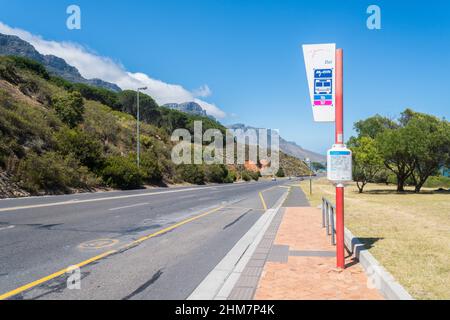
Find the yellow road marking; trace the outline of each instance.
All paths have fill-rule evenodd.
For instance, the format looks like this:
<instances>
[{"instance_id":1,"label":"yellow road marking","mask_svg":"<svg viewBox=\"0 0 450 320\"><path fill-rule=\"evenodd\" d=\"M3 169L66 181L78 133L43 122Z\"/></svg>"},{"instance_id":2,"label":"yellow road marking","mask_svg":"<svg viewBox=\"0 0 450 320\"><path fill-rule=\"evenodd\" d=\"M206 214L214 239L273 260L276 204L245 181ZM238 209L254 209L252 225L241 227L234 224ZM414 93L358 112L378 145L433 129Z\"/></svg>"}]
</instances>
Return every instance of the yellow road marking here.
<instances>
[{"instance_id":1,"label":"yellow road marking","mask_svg":"<svg viewBox=\"0 0 450 320\"><path fill-rule=\"evenodd\" d=\"M264 198L261 191L260 193L259 191L259 196L261 200L264 210L267 210L267 206L265 202Z\"/></svg>"},{"instance_id":2,"label":"yellow road marking","mask_svg":"<svg viewBox=\"0 0 450 320\"><path fill-rule=\"evenodd\" d=\"M23 292L34 287L58 277L66 273L69 269L69 267L65 268L52 274L27 284L22 286L18 288L0 295L0 300L3 300ZM193 217L180 222L167 228L158 231L152 234L143 237L121 248L122 249L136 245L141 243L144 241L167 232L183 225L201 218L205 216L218 211L224 208L223 206L216 208L209 211ZM102 259L115 253L119 252L120 248L119 250L111 250L79 263L74 265L75 266L80 268L98 260Z\"/></svg>"},{"instance_id":3,"label":"yellow road marking","mask_svg":"<svg viewBox=\"0 0 450 320\"><path fill-rule=\"evenodd\" d=\"M8 292L0 295L0 300L3 300L18 294L36 286L60 276L66 273L69 268L66 268L59 271L40 279L30 283ZM102 254L89 259L74 265L80 268L95 261L99 260L116 252L116 250L112 250Z\"/></svg>"}]
</instances>

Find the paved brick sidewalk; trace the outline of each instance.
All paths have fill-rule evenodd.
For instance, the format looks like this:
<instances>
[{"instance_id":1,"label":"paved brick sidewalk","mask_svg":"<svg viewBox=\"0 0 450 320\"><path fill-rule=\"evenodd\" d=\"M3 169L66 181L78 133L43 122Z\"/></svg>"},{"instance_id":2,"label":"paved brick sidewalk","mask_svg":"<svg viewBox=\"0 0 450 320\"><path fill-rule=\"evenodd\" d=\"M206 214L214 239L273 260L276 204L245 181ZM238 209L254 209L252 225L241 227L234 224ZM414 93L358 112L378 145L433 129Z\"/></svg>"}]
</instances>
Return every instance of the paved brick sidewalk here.
<instances>
[{"instance_id":1,"label":"paved brick sidewalk","mask_svg":"<svg viewBox=\"0 0 450 320\"><path fill-rule=\"evenodd\" d=\"M230 295L229 299L252 299L262 300L266 299L283 300L291 299L295 300L314 299L346 299L353 300L362 299L366 300L383 299L378 290L367 288L367 277L360 265L350 257L346 258L347 268L343 271L336 268L335 247L330 244L330 240L322 226L321 209L306 207L289 207L280 212L275 218L258 247L254 255L244 270Z\"/></svg>"}]
</instances>

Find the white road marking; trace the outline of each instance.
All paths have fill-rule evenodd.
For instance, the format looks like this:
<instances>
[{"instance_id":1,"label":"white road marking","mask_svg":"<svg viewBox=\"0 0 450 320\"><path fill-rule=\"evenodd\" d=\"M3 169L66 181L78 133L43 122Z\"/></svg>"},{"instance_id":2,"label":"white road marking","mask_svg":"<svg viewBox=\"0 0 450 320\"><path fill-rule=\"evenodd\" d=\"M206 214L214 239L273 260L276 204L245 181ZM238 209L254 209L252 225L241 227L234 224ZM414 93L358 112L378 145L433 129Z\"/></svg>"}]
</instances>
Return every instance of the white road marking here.
<instances>
[{"instance_id":1,"label":"white road marking","mask_svg":"<svg viewBox=\"0 0 450 320\"><path fill-rule=\"evenodd\" d=\"M150 196L155 195L175 193L191 191L203 190L207 189L214 190L218 188L231 187L241 187L255 184L258 182L249 182L251 183L228 184L219 186L199 187L183 189L179 190L180 189L165 191L147 193L128 195L117 196L100 198L89 199L83 200L73 200L73 199L65 201L51 203L31 205L20 206L12 207L0 208L0 212L12 211L28 209L48 207L56 206L71 205L83 203L87 203L101 201L108 201L112 200L129 198Z\"/></svg>"},{"instance_id":2,"label":"white road marking","mask_svg":"<svg viewBox=\"0 0 450 320\"><path fill-rule=\"evenodd\" d=\"M21 206L4 208L0 208L0 212L21 210L26 209L38 208L47 207L68 205L72 205L76 204L103 201L107 201L120 199L140 197L150 196L157 195L175 193L200 190L209 189L213 187L202 187L200 188L191 188L179 190L175 190L156 192L139 194L118 196L112 197L106 197L102 198L90 199L75 201L71 200L67 201L59 202L44 204Z\"/></svg>"},{"instance_id":3,"label":"white road marking","mask_svg":"<svg viewBox=\"0 0 450 320\"><path fill-rule=\"evenodd\" d=\"M13 225L11 225L6 227L2 227L1 226L0 231L14 228L16 226Z\"/></svg>"},{"instance_id":4,"label":"white road marking","mask_svg":"<svg viewBox=\"0 0 450 320\"><path fill-rule=\"evenodd\" d=\"M127 206L112 208L108 209L109 211L113 211L129 208L136 207L140 206L147 205L150 203L138 203L140 204L136 204Z\"/></svg>"}]
</instances>

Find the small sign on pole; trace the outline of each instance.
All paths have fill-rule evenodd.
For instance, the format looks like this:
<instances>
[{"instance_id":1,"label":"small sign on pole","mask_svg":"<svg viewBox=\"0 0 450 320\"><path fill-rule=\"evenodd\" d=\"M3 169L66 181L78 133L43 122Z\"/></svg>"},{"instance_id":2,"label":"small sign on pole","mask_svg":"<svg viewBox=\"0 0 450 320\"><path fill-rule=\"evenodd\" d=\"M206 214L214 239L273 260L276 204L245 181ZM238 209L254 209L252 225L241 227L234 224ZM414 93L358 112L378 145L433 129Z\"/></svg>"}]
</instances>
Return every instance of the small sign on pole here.
<instances>
[{"instance_id":1,"label":"small sign on pole","mask_svg":"<svg viewBox=\"0 0 450 320\"><path fill-rule=\"evenodd\" d=\"M336 44L315 44L313 45L303 45L303 50L307 76L309 87L311 102L315 122L335 122L335 60Z\"/></svg>"},{"instance_id":2,"label":"small sign on pole","mask_svg":"<svg viewBox=\"0 0 450 320\"><path fill-rule=\"evenodd\" d=\"M352 152L343 145L333 145L332 149L328 150L327 155L327 176L328 180L334 184L344 184L347 182L352 181Z\"/></svg>"}]
</instances>

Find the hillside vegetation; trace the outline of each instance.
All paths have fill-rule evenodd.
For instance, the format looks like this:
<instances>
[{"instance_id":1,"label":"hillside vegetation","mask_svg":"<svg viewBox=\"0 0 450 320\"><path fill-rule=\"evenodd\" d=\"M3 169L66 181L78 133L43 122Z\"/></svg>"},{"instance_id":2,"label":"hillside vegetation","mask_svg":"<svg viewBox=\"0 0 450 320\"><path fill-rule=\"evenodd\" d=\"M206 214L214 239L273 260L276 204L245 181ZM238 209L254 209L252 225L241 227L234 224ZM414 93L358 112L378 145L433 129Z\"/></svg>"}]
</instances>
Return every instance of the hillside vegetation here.
<instances>
[{"instance_id":1,"label":"hillside vegetation","mask_svg":"<svg viewBox=\"0 0 450 320\"><path fill-rule=\"evenodd\" d=\"M200 184L211 182L219 183L236 181L249 173L238 166L212 165L176 165L170 160L173 144L170 140L170 135L175 128L186 128L193 134L194 121L202 120L204 130L215 128L224 132L225 128L218 122L208 117L196 116L161 107L149 96L141 93L141 168L137 167L135 160L136 128L136 93L132 91L115 92L82 84L74 83L51 76L42 65L31 60L17 57L0 57L0 170L6 173L11 183L32 194L61 193L104 187L128 189L150 184L155 185L186 182ZM289 156L289 167L298 165L297 175L305 171L304 163Z\"/></svg>"}]
</instances>

